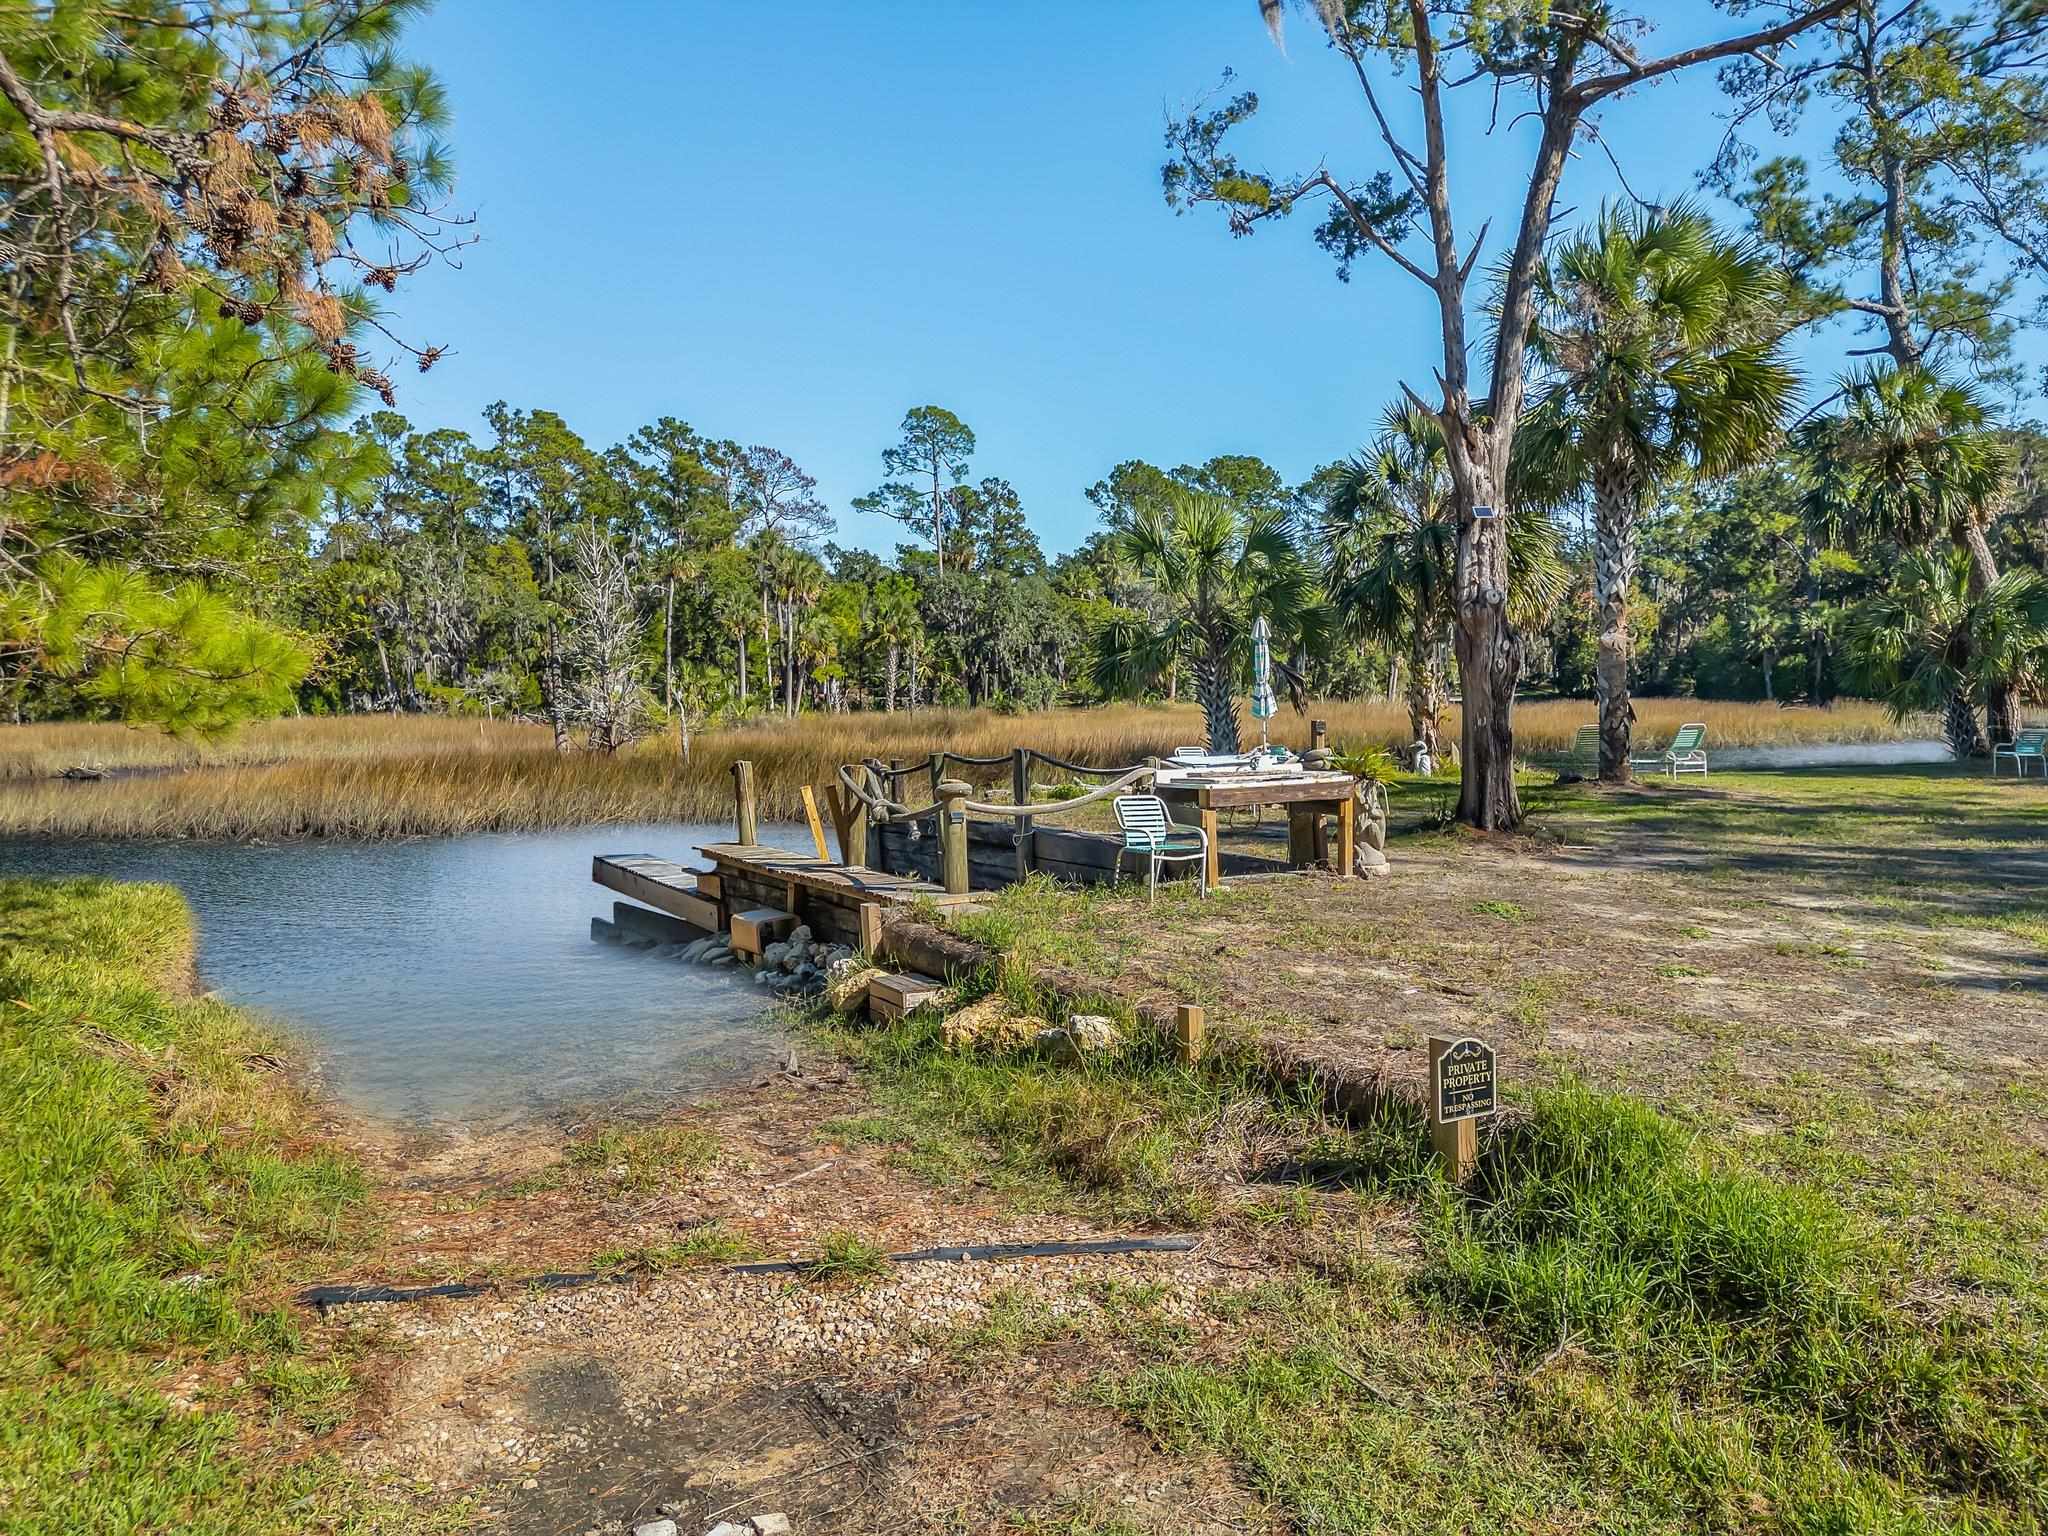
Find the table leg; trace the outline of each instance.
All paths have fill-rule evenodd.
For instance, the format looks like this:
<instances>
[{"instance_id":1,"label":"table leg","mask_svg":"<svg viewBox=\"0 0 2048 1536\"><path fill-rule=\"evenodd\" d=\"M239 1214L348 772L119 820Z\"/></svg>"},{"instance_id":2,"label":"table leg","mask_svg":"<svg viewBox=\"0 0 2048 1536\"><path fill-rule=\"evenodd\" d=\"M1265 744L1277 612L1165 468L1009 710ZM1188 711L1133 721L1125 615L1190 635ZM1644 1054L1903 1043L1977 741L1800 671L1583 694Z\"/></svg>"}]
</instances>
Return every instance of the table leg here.
<instances>
[{"instance_id":1,"label":"table leg","mask_svg":"<svg viewBox=\"0 0 2048 1536\"><path fill-rule=\"evenodd\" d=\"M1317 819L1312 809L1306 805L1292 804L1287 807L1289 826L1289 863L1297 869L1307 867L1314 859L1314 824Z\"/></svg>"},{"instance_id":2,"label":"table leg","mask_svg":"<svg viewBox=\"0 0 2048 1536\"><path fill-rule=\"evenodd\" d=\"M1214 808L1204 807L1200 811L1201 828L1205 836L1207 850L1206 859L1206 879L1209 889L1217 889L1220 883L1220 863L1218 837L1218 814Z\"/></svg>"},{"instance_id":3,"label":"table leg","mask_svg":"<svg viewBox=\"0 0 2048 1536\"><path fill-rule=\"evenodd\" d=\"M1348 879L1353 877L1355 872L1355 797L1346 794L1339 802L1340 864L1337 872L1340 878Z\"/></svg>"}]
</instances>

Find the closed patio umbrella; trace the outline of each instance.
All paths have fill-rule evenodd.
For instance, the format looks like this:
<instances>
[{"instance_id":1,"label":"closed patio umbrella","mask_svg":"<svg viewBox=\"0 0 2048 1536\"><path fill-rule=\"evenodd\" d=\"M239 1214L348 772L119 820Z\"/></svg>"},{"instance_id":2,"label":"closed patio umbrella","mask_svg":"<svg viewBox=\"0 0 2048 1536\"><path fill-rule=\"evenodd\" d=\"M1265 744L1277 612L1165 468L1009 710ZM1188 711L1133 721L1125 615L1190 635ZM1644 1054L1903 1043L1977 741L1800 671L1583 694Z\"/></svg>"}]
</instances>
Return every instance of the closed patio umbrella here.
<instances>
[{"instance_id":1,"label":"closed patio umbrella","mask_svg":"<svg viewBox=\"0 0 2048 1536\"><path fill-rule=\"evenodd\" d=\"M1272 683L1272 666L1270 650L1270 629L1263 614L1255 620L1252 632L1253 643L1251 713L1260 723L1262 746L1267 744L1267 723L1277 712L1277 702Z\"/></svg>"}]
</instances>

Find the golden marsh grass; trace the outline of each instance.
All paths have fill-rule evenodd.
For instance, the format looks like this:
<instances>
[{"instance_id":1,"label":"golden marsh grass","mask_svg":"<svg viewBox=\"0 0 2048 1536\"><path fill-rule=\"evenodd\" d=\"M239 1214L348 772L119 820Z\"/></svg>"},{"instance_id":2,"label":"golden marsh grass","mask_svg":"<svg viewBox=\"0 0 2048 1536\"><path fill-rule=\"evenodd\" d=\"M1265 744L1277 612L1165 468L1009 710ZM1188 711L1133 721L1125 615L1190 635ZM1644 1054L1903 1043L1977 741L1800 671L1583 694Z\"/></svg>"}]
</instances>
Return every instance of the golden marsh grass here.
<instances>
[{"instance_id":1,"label":"golden marsh grass","mask_svg":"<svg viewBox=\"0 0 2048 1536\"><path fill-rule=\"evenodd\" d=\"M763 815L782 820L800 815L800 786L830 783L838 764L868 756L919 762L936 750L993 758L1024 744L1059 758L1104 766L1129 764L1201 739L1200 714L1193 706L1118 705L1010 716L987 710L821 716L759 722L698 737L686 761L669 741L649 741L616 756L554 752L544 727L507 722L384 716L293 719L253 725L221 744L195 745L114 724L62 724L0 727L0 832L56 836L255 838L338 837L366 839L657 821L723 821L732 814L730 764L741 757L756 763ZM1912 734L1874 705L1843 701L1827 711L1674 699L1638 703L1640 738L1664 741L1682 721L1705 721L1711 747L1789 746L1893 740ZM1407 739L1407 715L1397 704L1353 701L1316 704L1337 745L1395 744ZM1517 709L1517 744L1532 759L1560 754L1592 713L1590 702L1540 700ZM1297 749L1307 744L1310 716L1284 711L1271 734ZM55 777L72 766L96 767L113 775L97 782L66 782ZM969 774L1007 783L1006 767Z\"/></svg>"}]
</instances>

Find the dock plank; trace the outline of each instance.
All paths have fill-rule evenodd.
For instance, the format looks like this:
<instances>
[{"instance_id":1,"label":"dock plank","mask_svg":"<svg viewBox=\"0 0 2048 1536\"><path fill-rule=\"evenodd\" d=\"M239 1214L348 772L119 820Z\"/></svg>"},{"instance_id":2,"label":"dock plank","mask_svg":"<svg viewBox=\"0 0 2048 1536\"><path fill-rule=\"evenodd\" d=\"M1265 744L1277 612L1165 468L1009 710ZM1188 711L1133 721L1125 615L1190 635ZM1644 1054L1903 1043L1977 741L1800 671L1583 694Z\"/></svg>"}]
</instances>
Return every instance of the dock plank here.
<instances>
[{"instance_id":1,"label":"dock plank","mask_svg":"<svg viewBox=\"0 0 2048 1536\"><path fill-rule=\"evenodd\" d=\"M896 875L859 866L844 866L808 854L756 845L725 843L699 846L699 852L722 865L729 865L752 876L792 883L802 888L854 900L903 904L926 898L941 906L964 904L974 899L970 894L948 894L940 884L914 876Z\"/></svg>"}]
</instances>

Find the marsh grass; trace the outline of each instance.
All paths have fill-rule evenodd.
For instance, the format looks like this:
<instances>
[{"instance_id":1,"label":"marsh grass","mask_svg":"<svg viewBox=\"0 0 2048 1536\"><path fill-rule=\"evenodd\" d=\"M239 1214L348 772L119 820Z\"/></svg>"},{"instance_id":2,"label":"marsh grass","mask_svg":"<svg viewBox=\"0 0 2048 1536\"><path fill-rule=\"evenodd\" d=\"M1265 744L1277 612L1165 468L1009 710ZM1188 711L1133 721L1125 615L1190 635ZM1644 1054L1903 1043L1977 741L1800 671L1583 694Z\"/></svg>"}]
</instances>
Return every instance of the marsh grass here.
<instances>
[{"instance_id":1,"label":"marsh grass","mask_svg":"<svg viewBox=\"0 0 2048 1536\"><path fill-rule=\"evenodd\" d=\"M310 1353L280 1293L361 1239L365 1182L355 1164L318 1141L309 1107L275 1066L275 1042L234 1009L189 995L192 931L182 900L170 888L87 881L0 881L0 1296L0 1498L9 1531L265 1531L300 1528L349 1504L331 1458L276 1458L255 1432L261 1424L317 1435L345 1419L355 1388L350 1361ZM185 1407L165 1394L182 1381Z\"/></svg>"},{"instance_id":2,"label":"marsh grass","mask_svg":"<svg viewBox=\"0 0 2048 1536\"><path fill-rule=\"evenodd\" d=\"M669 820L722 822L732 816L732 761L754 761L763 815L784 820L801 815L800 789L831 784L839 764L871 756L921 764L936 750L993 758L1025 745L1066 761L1124 766L1201 739L1200 713L1191 706L1122 705L1011 715L989 710L829 715L757 722L700 736L686 760L664 739L615 755L554 752L544 728L511 722L380 716L293 719L250 726L222 743L197 745L112 724L0 726L0 831L45 835L208 838L395 837ZM1638 700L1639 728L1648 739L1670 734L1682 720L1705 719L1716 746L1742 746L1888 740L1908 734L1875 705L1843 702L1823 711L1681 700ZM1409 736L1405 711L1386 703L1351 701L1314 704L1339 745L1399 744ZM1526 703L1517 712L1518 750L1538 758L1564 751L1591 704L1559 699ZM1275 722L1275 739L1300 749L1307 744L1308 716L1288 712ZM985 786L1008 786L1006 765L954 769ZM92 783L54 778L75 765L106 769L116 776ZM1049 773L1043 796L1056 795L1058 775Z\"/></svg>"}]
</instances>

